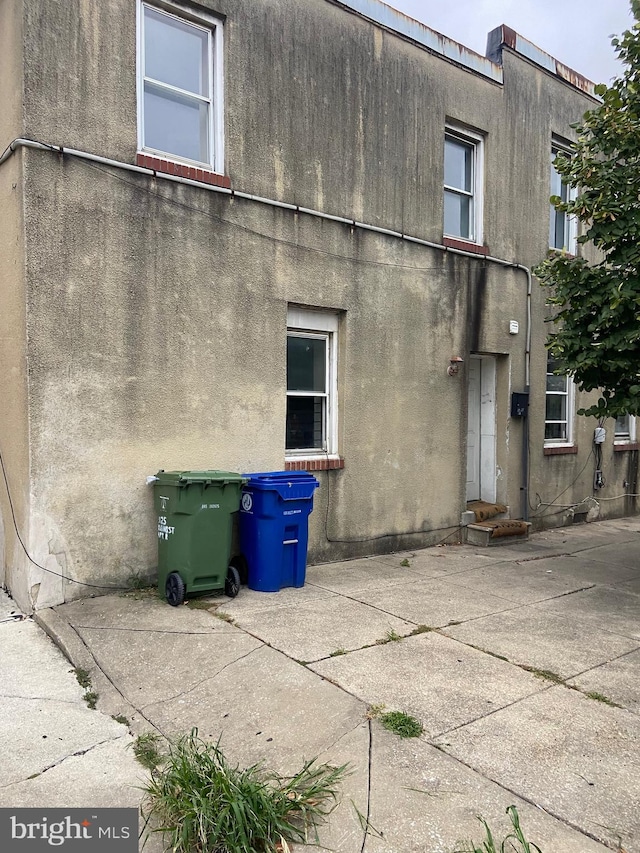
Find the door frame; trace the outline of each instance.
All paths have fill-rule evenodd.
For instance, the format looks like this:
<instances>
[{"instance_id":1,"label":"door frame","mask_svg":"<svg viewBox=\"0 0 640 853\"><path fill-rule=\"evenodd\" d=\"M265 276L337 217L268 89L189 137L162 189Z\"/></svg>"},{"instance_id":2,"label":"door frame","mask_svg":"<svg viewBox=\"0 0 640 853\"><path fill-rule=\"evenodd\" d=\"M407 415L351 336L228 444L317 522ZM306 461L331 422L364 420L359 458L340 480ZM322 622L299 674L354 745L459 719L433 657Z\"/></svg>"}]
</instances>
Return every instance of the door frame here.
<instances>
[{"instance_id":1,"label":"door frame","mask_svg":"<svg viewBox=\"0 0 640 853\"><path fill-rule=\"evenodd\" d=\"M469 359L475 359L479 362L480 372L480 444L479 453L480 499L492 503L496 502L497 490L496 437L497 433L496 422L496 386L497 360L496 356L472 353ZM467 412L467 436L468 434L469 414Z\"/></svg>"}]
</instances>

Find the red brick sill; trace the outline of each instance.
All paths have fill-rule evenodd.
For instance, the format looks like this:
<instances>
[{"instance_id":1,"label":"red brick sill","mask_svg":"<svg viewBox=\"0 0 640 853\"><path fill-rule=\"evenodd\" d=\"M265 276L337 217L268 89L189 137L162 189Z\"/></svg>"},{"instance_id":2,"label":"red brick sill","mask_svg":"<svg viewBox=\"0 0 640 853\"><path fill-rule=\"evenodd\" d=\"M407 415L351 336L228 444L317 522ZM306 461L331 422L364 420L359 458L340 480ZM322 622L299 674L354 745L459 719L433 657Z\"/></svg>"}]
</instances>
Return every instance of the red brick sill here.
<instances>
[{"instance_id":1,"label":"red brick sill","mask_svg":"<svg viewBox=\"0 0 640 853\"><path fill-rule=\"evenodd\" d=\"M572 445L570 446L550 446L544 447L544 455L547 456L559 455L576 454L578 453L578 445Z\"/></svg>"},{"instance_id":2,"label":"red brick sill","mask_svg":"<svg viewBox=\"0 0 640 853\"><path fill-rule=\"evenodd\" d=\"M343 469L345 466L344 458L326 458L306 459L295 460L291 459L285 461L285 470L290 471L310 471L333 470Z\"/></svg>"},{"instance_id":3,"label":"red brick sill","mask_svg":"<svg viewBox=\"0 0 640 853\"><path fill-rule=\"evenodd\" d=\"M229 177L215 173L209 170L203 169L145 154L139 153L136 156L136 165L158 172L185 178L207 184L230 188L231 184Z\"/></svg>"},{"instance_id":4,"label":"red brick sill","mask_svg":"<svg viewBox=\"0 0 640 853\"><path fill-rule=\"evenodd\" d=\"M450 248L457 249L481 255L488 255L489 251L488 247L467 241L444 236L443 239L443 245Z\"/></svg>"},{"instance_id":5,"label":"red brick sill","mask_svg":"<svg viewBox=\"0 0 640 853\"><path fill-rule=\"evenodd\" d=\"M640 442L635 442L628 441L626 442L614 442L613 448L614 452L634 451L640 449Z\"/></svg>"}]
</instances>

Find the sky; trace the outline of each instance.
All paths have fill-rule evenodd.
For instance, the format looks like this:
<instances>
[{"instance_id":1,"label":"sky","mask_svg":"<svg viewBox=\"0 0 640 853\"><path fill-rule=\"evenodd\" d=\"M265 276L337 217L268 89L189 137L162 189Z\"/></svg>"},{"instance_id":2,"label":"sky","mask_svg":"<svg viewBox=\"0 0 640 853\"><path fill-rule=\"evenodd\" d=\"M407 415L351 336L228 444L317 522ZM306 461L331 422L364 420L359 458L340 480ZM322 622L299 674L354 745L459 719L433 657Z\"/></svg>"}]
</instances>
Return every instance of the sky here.
<instances>
[{"instance_id":1,"label":"sky","mask_svg":"<svg viewBox=\"0 0 640 853\"><path fill-rule=\"evenodd\" d=\"M619 35L632 24L629 0L383 0L389 5L484 56L488 31L504 23L569 67L596 83L609 81L620 73L621 66L609 41L612 35Z\"/></svg>"}]
</instances>

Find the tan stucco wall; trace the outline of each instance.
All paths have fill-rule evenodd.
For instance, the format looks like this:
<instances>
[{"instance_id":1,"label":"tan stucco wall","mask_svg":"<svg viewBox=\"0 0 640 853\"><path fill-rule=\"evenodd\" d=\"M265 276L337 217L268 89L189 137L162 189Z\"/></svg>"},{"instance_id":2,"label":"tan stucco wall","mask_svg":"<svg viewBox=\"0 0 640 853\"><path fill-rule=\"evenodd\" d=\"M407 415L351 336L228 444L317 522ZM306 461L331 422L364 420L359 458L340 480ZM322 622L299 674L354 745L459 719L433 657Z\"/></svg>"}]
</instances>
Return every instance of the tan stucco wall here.
<instances>
[{"instance_id":1,"label":"tan stucco wall","mask_svg":"<svg viewBox=\"0 0 640 853\"><path fill-rule=\"evenodd\" d=\"M284 465L286 307L292 303L341 311L339 369L340 444L345 470L320 473L309 542L312 562L433 543L455 530L465 504L467 376L447 377L450 356L476 352L497 355L496 435L499 500L520 510L522 423L509 418L509 395L524 387L527 289L525 272L477 259L462 258L344 225L53 154L31 150L24 155L32 510L29 541L33 558L53 571L95 584L121 585L131 574L152 572L156 557L151 491L144 478L162 468L281 469ZM491 255L529 266L545 256L548 236L549 156L552 132L570 138L570 126L592 102L586 96L505 50L504 88L439 58L328 2L221 0L204 4L225 19L226 172L235 188L442 242L443 125L450 120L485 133L485 240ZM135 65L135 5L126 1L46 3L26 0L25 106L27 135L133 163L136 150ZM545 365L544 296L534 282L531 414L531 488L553 496L586 461L586 437L576 458L542 457ZM32 568L29 579L39 606L89 591ZM587 487L588 467L568 495ZM509 335L509 320L519 321L519 335Z\"/></svg>"},{"instance_id":2,"label":"tan stucco wall","mask_svg":"<svg viewBox=\"0 0 640 853\"><path fill-rule=\"evenodd\" d=\"M0 320L0 401L0 448L11 493L17 523L24 540L29 538L29 472L24 267L24 229L22 199L22 158L20 154L14 156L0 168ZM22 21L22 3L0 3L0 150L0 154L13 139L22 135L22 73L21 69ZM15 534L4 478L0 474L0 583L9 585L21 606L28 606L25 558Z\"/></svg>"}]
</instances>

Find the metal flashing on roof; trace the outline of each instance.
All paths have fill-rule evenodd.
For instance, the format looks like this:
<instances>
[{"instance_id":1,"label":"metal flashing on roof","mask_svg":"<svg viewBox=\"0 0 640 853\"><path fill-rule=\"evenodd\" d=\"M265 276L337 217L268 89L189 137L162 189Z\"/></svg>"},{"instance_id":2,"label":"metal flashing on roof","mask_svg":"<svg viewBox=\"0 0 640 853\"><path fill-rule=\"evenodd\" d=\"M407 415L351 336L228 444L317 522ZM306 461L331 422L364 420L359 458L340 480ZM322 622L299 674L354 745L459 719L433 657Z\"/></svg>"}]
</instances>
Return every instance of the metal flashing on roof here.
<instances>
[{"instance_id":1,"label":"metal flashing on roof","mask_svg":"<svg viewBox=\"0 0 640 853\"><path fill-rule=\"evenodd\" d=\"M498 64L502 64L502 47L507 47L558 77L578 89L595 98L594 83L588 79L563 64L509 27L502 25L489 32L487 43L487 56Z\"/></svg>"},{"instance_id":2,"label":"metal flashing on roof","mask_svg":"<svg viewBox=\"0 0 640 853\"><path fill-rule=\"evenodd\" d=\"M501 66L421 23L392 8L379 0L336 0L339 4L367 18L460 65L499 83L503 83L503 74Z\"/></svg>"},{"instance_id":3,"label":"metal flashing on roof","mask_svg":"<svg viewBox=\"0 0 640 853\"><path fill-rule=\"evenodd\" d=\"M486 57L441 34L422 23L389 6L381 0L332 0L340 5L452 61L497 83L503 83L502 47L505 46L578 89L595 98L594 83L566 66L509 27L502 25L491 31L488 36Z\"/></svg>"}]
</instances>

